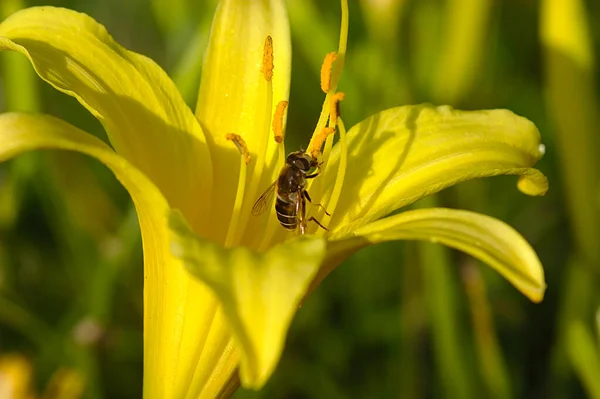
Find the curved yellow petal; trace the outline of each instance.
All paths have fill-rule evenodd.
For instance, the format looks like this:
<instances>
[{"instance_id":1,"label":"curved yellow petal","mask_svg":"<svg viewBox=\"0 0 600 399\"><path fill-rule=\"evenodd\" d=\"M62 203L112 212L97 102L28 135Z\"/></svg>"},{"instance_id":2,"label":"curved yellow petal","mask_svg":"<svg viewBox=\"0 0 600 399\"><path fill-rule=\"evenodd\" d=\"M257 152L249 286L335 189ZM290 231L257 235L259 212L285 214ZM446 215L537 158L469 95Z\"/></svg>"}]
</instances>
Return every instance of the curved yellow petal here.
<instances>
[{"instance_id":1,"label":"curved yellow petal","mask_svg":"<svg viewBox=\"0 0 600 399\"><path fill-rule=\"evenodd\" d=\"M205 219L209 205L212 176L210 158L201 127L182 99L173 83L162 69L150 59L122 48L112 38L103 26L87 15L66 9L50 7L36 7L18 11L0 24L0 49L20 52L29 58L39 76L57 89L74 97L102 123L114 148L153 181L172 206L181 209L196 229L206 228Z\"/></svg>"},{"instance_id":2,"label":"curved yellow petal","mask_svg":"<svg viewBox=\"0 0 600 399\"><path fill-rule=\"evenodd\" d=\"M366 245L393 240L425 240L443 244L467 253L484 262L502 275L532 301L540 302L544 296L545 286L543 268L535 252L526 240L515 230L503 222L491 217L468 211L443 208L431 208L404 212L369 224L357 229L346 238L330 242L328 250L340 256L340 247L346 255Z\"/></svg>"},{"instance_id":3,"label":"curved yellow petal","mask_svg":"<svg viewBox=\"0 0 600 399\"><path fill-rule=\"evenodd\" d=\"M511 174L520 175L519 189L530 195L543 195L547 189L547 178L537 170L531 168L543 155L539 133L533 123L507 110L469 111L458 111L446 106L419 105L398 107L381 112L354 126L348 133L347 139L348 153L346 176L338 204L335 209L327 209L334 214L328 226L335 238L349 234L357 228L384 215L459 182L480 177ZM324 187L334 188L340 157L340 149L337 144L332 152L330 161L324 174ZM327 204L330 193L326 193L322 202Z\"/></svg>"},{"instance_id":4,"label":"curved yellow petal","mask_svg":"<svg viewBox=\"0 0 600 399\"><path fill-rule=\"evenodd\" d=\"M221 0L214 18L208 47L203 68L196 114L210 140L215 170L215 201L211 218L213 231L217 241L224 242L236 194L240 157L235 146L224 138L227 133L237 133L245 140L252 158L246 178L247 187L239 224L242 232L246 223L254 224L264 222L256 218L249 218L251 205L266 187L273 181L276 168L277 146L274 140L271 125L272 116L278 102L288 100L291 69L291 42L287 16L282 0ZM268 34L272 37L274 70L271 83L267 81L262 72L263 51Z\"/></svg>"},{"instance_id":5,"label":"curved yellow petal","mask_svg":"<svg viewBox=\"0 0 600 399\"><path fill-rule=\"evenodd\" d=\"M229 332L215 299L204 286L191 277L171 254L168 242L168 219L169 205L159 190L145 175L101 141L63 121L49 116L22 114L0 114L0 162L4 161L27 151L38 149L58 149L75 151L89 155L99 160L111 170L129 192L136 207L141 228L144 254L144 398L182 398L188 391L192 397L215 397L225 386L237 366L237 356L231 349ZM193 312L186 309L190 304L194 306Z\"/></svg>"},{"instance_id":6,"label":"curved yellow petal","mask_svg":"<svg viewBox=\"0 0 600 399\"><path fill-rule=\"evenodd\" d=\"M241 383L246 387L256 389L262 387L273 371L280 357L291 320L320 266L325 254L325 242L322 238L302 236L270 249L265 253L257 253L245 247L227 249L203 239L193 233L179 213L175 212L171 215L170 222L172 233L172 251L183 260L188 270L211 288L222 304L233 331L234 336L241 351L240 368Z\"/></svg>"}]
</instances>

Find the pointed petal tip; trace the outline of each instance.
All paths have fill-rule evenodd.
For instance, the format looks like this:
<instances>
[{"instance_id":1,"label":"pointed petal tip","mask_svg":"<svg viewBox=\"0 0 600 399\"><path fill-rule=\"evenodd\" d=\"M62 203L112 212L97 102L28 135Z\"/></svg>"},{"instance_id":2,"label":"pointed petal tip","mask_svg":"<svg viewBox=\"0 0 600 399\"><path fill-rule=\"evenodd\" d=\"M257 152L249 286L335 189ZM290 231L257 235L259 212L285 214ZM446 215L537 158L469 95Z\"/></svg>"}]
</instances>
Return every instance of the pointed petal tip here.
<instances>
[{"instance_id":1,"label":"pointed petal tip","mask_svg":"<svg viewBox=\"0 0 600 399\"><path fill-rule=\"evenodd\" d=\"M353 127L347 134L347 146L353 150L348 153L343 188L330 227L332 231L348 233L368 223L424 197L461 182L477 178L505 175L520 175L518 189L529 195L543 195L548 189L548 179L533 166L543 157L544 147L540 145L540 134L534 123L506 109L475 111L460 111L448 106L421 105L398 107L380 112ZM334 187L342 157L341 145L333 148L322 178L324 187ZM321 202L328 203L332 189L326 189Z\"/></svg>"},{"instance_id":2,"label":"pointed petal tip","mask_svg":"<svg viewBox=\"0 0 600 399\"><path fill-rule=\"evenodd\" d=\"M535 258L527 269L522 270L523 274L520 279L514 279L508 278L509 281L525 296L532 302L536 304L541 303L544 298L547 286L545 280L543 268L536 255Z\"/></svg>"},{"instance_id":3,"label":"pointed petal tip","mask_svg":"<svg viewBox=\"0 0 600 399\"><path fill-rule=\"evenodd\" d=\"M537 304L542 302L544 298L546 288L546 284L544 284L536 290L530 292L524 293L531 301Z\"/></svg>"},{"instance_id":4,"label":"pointed petal tip","mask_svg":"<svg viewBox=\"0 0 600 399\"><path fill-rule=\"evenodd\" d=\"M540 170L535 169L531 169L527 174L520 176L517 185L518 189L523 193L527 195L534 196L542 196L546 194L549 188L548 178L539 171Z\"/></svg>"},{"instance_id":5,"label":"pointed petal tip","mask_svg":"<svg viewBox=\"0 0 600 399\"><path fill-rule=\"evenodd\" d=\"M542 264L536 256L537 263L537 267L530 270L530 276L532 284L528 287L524 286L517 286L518 289L534 303L541 303L544 299L547 286L545 279L545 275Z\"/></svg>"},{"instance_id":6,"label":"pointed petal tip","mask_svg":"<svg viewBox=\"0 0 600 399\"><path fill-rule=\"evenodd\" d=\"M429 208L408 211L373 222L353 231L345 237L336 237L332 247L338 247L341 255L348 255L353 252L360 246L364 246L364 242L354 240L356 236L361 236L371 244L394 240L422 240L439 243L462 251L482 261L497 271L534 303L540 303L543 299L546 287L543 267L533 248L517 231L502 221L485 215L463 210L444 208Z\"/></svg>"}]
</instances>

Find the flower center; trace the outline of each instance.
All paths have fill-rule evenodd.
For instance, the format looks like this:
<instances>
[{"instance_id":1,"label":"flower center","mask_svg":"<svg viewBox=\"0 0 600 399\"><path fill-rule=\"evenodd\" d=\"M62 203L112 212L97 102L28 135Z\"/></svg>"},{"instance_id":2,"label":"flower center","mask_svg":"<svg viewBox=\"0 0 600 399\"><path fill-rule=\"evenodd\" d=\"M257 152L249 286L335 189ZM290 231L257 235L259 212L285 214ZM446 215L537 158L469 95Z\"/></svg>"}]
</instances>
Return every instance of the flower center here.
<instances>
[{"instance_id":1,"label":"flower center","mask_svg":"<svg viewBox=\"0 0 600 399\"><path fill-rule=\"evenodd\" d=\"M341 0L341 24L338 51L326 54L321 70L321 88L326 95L322 107L321 113L306 152L314 158L322 159L319 169L324 173L333 144L336 127L340 133L341 155L335 182L327 202L320 206L309 206L306 216L306 220L315 219L321 221L335 210L343 185L347 161L347 149L344 125L340 117L339 104L344 97L344 93L337 92L337 87L344 63L347 44L348 26L348 0ZM283 143L284 135L284 116L288 105L288 101L282 101L277 104L272 120L273 137L279 148L278 161L278 171L283 167L286 157L285 148ZM276 219L273 206L269 213L262 236L255 239L255 244L261 252L267 249L285 236L277 233L284 232ZM266 81L270 82L272 76L273 60L272 42L269 36L265 43L262 71ZM310 194L313 204L320 204L325 190L322 179L316 178L310 182ZM319 228L316 223L312 223L307 226L307 232L319 234L324 234L326 230ZM250 181L261 181L254 178ZM259 169L258 164L254 170Z\"/></svg>"}]
</instances>

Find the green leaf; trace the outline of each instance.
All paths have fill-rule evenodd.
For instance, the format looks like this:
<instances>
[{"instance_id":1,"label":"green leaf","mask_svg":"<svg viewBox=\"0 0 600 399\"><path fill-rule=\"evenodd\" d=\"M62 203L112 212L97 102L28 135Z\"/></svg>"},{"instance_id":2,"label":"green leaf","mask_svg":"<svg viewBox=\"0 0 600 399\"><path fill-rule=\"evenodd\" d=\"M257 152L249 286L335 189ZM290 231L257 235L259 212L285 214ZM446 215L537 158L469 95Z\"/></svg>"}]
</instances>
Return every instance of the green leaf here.
<instances>
[{"instance_id":1,"label":"green leaf","mask_svg":"<svg viewBox=\"0 0 600 399\"><path fill-rule=\"evenodd\" d=\"M570 360L577 374L587 391L590 398L596 399L600 399L600 379L597 377L600 376L600 362L599 349L593 336L581 321L575 321L569 326L568 335L568 350Z\"/></svg>"}]
</instances>

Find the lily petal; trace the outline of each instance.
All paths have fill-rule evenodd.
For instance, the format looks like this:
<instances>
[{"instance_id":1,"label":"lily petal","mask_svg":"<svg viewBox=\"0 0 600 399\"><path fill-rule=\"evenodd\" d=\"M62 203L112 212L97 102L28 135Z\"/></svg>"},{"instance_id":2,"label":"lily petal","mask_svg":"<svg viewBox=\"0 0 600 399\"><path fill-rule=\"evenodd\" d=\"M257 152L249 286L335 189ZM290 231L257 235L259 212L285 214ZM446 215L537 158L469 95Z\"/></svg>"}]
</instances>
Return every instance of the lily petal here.
<instances>
[{"instance_id":1,"label":"lily petal","mask_svg":"<svg viewBox=\"0 0 600 399\"><path fill-rule=\"evenodd\" d=\"M458 111L446 106L419 105L398 107L381 112L356 125L348 132L347 139L349 149L345 181L329 227L335 240L351 234L355 229L426 196L433 194L459 182L480 177L514 174L521 176L518 186L520 190L530 195L543 195L547 190L547 179L540 171L531 168L543 155L539 133L533 123L507 110L469 111ZM332 152L330 161L324 174L324 187L334 188L340 157L340 146L336 145ZM324 197L327 204L331 194L326 192Z\"/></svg>"},{"instance_id":2,"label":"lily petal","mask_svg":"<svg viewBox=\"0 0 600 399\"><path fill-rule=\"evenodd\" d=\"M425 240L443 244L467 253L484 262L497 271L530 299L535 302L541 302L545 290L544 273L540 262L535 252L524 238L515 230L500 220L484 215L468 211L443 208L432 208L407 211L366 225L356 230L349 238L329 242L328 251L339 257L341 253L348 255L366 245L393 240Z\"/></svg>"},{"instance_id":3,"label":"lily petal","mask_svg":"<svg viewBox=\"0 0 600 399\"><path fill-rule=\"evenodd\" d=\"M203 387L202 396L197 393L192 397L215 397L225 384L237 365L237 358L221 349L210 351L194 356L197 347L219 347L217 338L210 339L206 319L218 319L220 314L214 297L205 287L190 276L170 252L168 242L168 203L156 186L135 167L100 140L61 120L49 116L11 113L0 115L0 163L24 152L37 149L58 149L75 151L89 155L99 160L111 170L129 192L136 207L141 228L144 253L144 398L184 397L190 387L195 370L202 369L207 371L196 383ZM189 300L197 305L197 312L188 318L182 318L182 307ZM221 332L212 335L225 337L225 345L228 339L228 327L224 326L225 334ZM210 375L215 367L222 371L215 378ZM207 330L204 338L195 332L199 329ZM184 346L187 341L193 341L193 348Z\"/></svg>"},{"instance_id":4,"label":"lily petal","mask_svg":"<svg viewBox=\"0 0 600 399\"><path fill-rule=\"evenodd\" d=\"M179 213L175 212L169 217L173 236L172 251L183 260L188 270L211 288L219 299L231 326L237 345L241 349L240 372L241 383L246 387L258 389L262 387L273 371L280 357L288 328L295 313L318 270L325 255L325 240L317 237L297 237L271 249L265 253L257 253L245 247L227 249L198 237L189 227Z\"/></svg>"},{"instance_id":5,"label":"lily petal","mask_svg":"<svg viewBox=\"0 0 600 399\"><path fill-rule=\"evenodd\" d=\"M264 189L273 181L276 167L277 145L274 141L271 129L271 119L278 101L288 101L291 70L291 42L287 15L282 0L222 0L216 10L203 69L196 114L209 138L215 167L215 202L211 217L214 236L219 243L224 241L236 194L240 157L235 147L224 138L227 133L238 133L245 141L253 160L248 167L246 197L240 223L242 231L246 223L252 204ZM272 38L274 67L272 81L268 83L261 71L265 41L269 34ZM262 221L251 220L257 224Z\"/></svg>"},{"instance_id":6,"label":"lily petal","mask_svg":"<svg viewBox=\"0 0 600 399\"><path fill-rule=\"evenodd\" d=\"M104 27L85 14L55 7L36 7L19 11L0 24L0 49L17 51L28 57L40 77L60 91L74 97L102 123L114 148L153 181L172 206L181 209L197 230L207 224L202 219L209 212L199 212L209 207L212 172L210 158L201 127L181 97L173 83L162 69L150 59L122 48L113 40Z\"/></svg>"}]
</instances>

